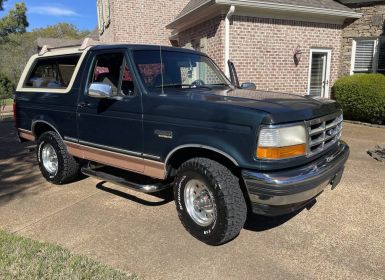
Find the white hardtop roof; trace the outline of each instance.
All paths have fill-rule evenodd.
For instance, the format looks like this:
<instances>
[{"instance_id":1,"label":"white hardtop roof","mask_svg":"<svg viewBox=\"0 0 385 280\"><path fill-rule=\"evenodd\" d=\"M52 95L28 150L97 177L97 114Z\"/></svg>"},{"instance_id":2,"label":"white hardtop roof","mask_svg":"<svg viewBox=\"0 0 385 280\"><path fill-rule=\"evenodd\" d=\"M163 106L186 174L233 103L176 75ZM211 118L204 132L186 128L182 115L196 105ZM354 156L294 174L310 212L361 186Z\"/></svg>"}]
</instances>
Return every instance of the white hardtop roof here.
<instances>
[{"instance_id":1,"label":"white hardtop roof","mask_svg":"<svg viewBox=\"0 0 385 280\"><path fill-rule=\"evenodd\" d=\"M91 46L95 46L100 44L100 42L96 41L91 38L86 38L81 45L70 46L58 47L52 47L48 45L44 45L38 55L39 57L50 56L54 56L72 54L76 54L76 53L80 54L88 50Z\"/></svg>"},{"instance_id":2,"label":"white hardtop roof","mask_svg":"<svg viewBox=\"0 0 385 280\"><path fill-rule=\"evenodd\" d=\"M81 54L87 50L85 49L81 49L78 47L72 47L60 48L48 49L48 50L43 47L43 48L38 55L37 53L35 56L42 57L46 57L63 55L74 54Z\"/></svg>"}]
</instances>

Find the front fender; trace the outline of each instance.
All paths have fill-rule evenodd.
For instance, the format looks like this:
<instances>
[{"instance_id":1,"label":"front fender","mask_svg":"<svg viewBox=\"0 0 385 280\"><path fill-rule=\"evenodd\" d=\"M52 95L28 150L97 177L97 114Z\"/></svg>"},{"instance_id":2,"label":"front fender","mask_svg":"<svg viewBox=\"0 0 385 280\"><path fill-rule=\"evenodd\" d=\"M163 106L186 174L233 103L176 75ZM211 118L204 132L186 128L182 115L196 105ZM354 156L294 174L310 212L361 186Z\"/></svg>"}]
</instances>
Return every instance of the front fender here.
<instances>
[{"instance_id":1,"label":"front fender","mask_svg":"<svg viewBox=\"0 0 385 280\"><path fill-rule=\"evenodd\" d=\"M224 156L234 163L237 166L242 166L246 160L241 153L236 141L226 141L223 139L216 137L210 137L206 134L201 134L197 135L189 135L184 137L176 142L173 146L169 146L164 152L162 156L166 164L174 154L182 149L193 148L199 148L213 151Z\"/></svg>"}]
</instances>

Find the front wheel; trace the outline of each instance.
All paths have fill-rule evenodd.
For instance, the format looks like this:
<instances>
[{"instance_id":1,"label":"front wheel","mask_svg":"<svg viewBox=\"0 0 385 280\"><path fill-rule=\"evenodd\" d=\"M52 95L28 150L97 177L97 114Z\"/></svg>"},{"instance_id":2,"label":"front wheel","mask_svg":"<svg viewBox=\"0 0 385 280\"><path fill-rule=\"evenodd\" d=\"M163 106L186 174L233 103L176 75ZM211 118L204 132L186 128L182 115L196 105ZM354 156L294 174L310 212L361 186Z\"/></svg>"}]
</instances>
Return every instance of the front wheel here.
<instances>
[{"instance_id":1,"label":"front wheel","mask_svg":"<svg viewBox=\"0 0 385 280\"><path fill-rule=\"evenodd\" d=\"M219 245L227 242L237 236L243 227L246 220L247 212L247 208L244 196L240 187L239 180L229 169L217 162L206 158L194 158L182 164L178 171L174 187L174 193L176 206L180 220L186 229L197 239L210 245Z\"/></svg>"}]
</instances>

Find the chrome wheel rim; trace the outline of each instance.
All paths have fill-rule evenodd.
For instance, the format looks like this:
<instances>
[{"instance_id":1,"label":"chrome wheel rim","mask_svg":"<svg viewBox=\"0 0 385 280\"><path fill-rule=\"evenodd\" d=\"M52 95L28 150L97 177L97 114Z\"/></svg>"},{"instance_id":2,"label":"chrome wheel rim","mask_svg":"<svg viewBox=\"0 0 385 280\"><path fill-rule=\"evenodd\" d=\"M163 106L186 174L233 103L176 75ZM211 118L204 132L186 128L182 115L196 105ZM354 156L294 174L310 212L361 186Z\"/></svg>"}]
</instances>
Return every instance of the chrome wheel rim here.
<instances>
[{"instance_id":1,"label":"chrome wheel rim","mask_svg":"<svg viewBox=\"0 0 385 280\"><path fill-rule=\"evenodd\" d=\"M215 221L216 217L216 209L213 196L211 192L206 185L202 181L193 179L187 182L184 193L184 198L187 210L190 216L194 222L201 226L209 226Z\"/></svg>"},{"instance_id":2,"label":"chrome wheel rim","mask_svg":"<svg viewBox=\"0 0 385 280\"><path fill-rule=\"evenodd\" d=\"M52 174L56 174L58 169L58 158L55 150L51 144L45 144L42 150L42 162L45 169L52 175Z\"/></svg>"}]
</instances>

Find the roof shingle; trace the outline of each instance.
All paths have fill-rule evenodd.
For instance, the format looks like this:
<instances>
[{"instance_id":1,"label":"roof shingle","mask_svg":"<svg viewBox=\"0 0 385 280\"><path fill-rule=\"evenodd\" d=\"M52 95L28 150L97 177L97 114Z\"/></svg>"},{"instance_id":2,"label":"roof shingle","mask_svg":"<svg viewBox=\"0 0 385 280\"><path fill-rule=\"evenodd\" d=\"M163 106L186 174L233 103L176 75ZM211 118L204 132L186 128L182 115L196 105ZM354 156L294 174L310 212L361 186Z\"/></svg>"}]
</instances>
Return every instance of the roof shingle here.
<instances>
[{"instance_id":1,"label":"roof shingle","mask_svg":"<svg viewBox=\"0 0 385 280\"><path fill-rule=\"evenodd\" d=\"M256 0L252 2L263 4L291 5L293 6L306 7L314 8L325 9L340 11L352 12L351 9L336 1L332 0L266 0L262 1ZM216 0L191 0L180 13L176 18L177 19L181 18L188 14L202 5L211 3L213 4L217 2Z\"/></svg>"},{"instance_id":2,"label":"roof shingle","mask_svg":"<svg viewBox=\"0 0 385 280\"><path fill-rule=\"evenodd\" d=\"M190 0L190 1L179 14L176 18L177 19L182 17L188 14L194 10L195 9L207 3L213 2L214 3L216 1L208 0Z\"/></svg>"},{"instance_id":3,"label":"roof shingle","mask_svg":"<svg viewBox=\"0 0 385 280\"><path fill-rule=\"evenodd\" d=\"M290 5L297 6L310 7L326 9L342 11L352 11L351 9L333 0L276 0L272 1L266 0L264 1L254 1L257 2L275 3L277 4Z\"/></svg>"}]
</instances>

